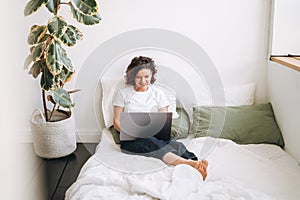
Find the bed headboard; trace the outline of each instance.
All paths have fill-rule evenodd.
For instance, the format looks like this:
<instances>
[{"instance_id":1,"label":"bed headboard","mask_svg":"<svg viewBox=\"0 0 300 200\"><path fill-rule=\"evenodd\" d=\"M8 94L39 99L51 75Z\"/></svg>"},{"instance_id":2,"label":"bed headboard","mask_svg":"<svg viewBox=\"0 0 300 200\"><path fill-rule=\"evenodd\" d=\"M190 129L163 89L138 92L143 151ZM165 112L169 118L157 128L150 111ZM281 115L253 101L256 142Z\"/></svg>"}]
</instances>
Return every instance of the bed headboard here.
<instances>
[{"instance_id":1,"label":"bed headboard","mask_svg":"<svg viewBox=\"0 0 300 200\"><path fill-rule=\"evenodd\" d=\"M74 96L75 107L74 110L74 116L78 133L82 141L86 141L90 138L96 136L100 138L99 134L104 127L103 117L101 104L102 98L102 90L100 80L103 77L115 77L116 79L124 77L125 70L133 57L142 55L150 57L154 59L158 67L157 82L161 83L173 89L176 93L178 103L185 107L191 116L192 110L192 106L206 101L211 102L217 94L209 93L217 88L223 88L221 79L212 61L202 48L186 37L175 32L158 29L140 29L116 36L101 45L93 51L84 63L78 74L76 82L76 87L82 91ZM152 37L145 37L150 34Z\"/></svg>"}]
</instances>

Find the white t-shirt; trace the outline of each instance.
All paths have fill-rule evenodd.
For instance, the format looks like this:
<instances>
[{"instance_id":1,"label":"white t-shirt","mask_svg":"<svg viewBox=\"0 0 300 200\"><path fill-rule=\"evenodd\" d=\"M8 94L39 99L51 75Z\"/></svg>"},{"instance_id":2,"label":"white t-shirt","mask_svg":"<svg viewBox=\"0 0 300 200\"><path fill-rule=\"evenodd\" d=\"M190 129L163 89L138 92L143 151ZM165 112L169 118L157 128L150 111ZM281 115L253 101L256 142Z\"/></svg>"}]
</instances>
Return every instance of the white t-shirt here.
<instances>
[{"instance_id":1,"label":"white t-shirt","mask_svg":"<svg viewBox=\"0 0 300 200\"><path fill-rule=\"evenodd\" d=\"M170 104L168 100L164 94L160 89L149 86L148 90L144 92L138 92L134 90L133 86L129 86L119 90L117 94L113 103L114 106L124 107L124 112L156 112L161 108L168 106Z\"/></svg>"}]
</instances>

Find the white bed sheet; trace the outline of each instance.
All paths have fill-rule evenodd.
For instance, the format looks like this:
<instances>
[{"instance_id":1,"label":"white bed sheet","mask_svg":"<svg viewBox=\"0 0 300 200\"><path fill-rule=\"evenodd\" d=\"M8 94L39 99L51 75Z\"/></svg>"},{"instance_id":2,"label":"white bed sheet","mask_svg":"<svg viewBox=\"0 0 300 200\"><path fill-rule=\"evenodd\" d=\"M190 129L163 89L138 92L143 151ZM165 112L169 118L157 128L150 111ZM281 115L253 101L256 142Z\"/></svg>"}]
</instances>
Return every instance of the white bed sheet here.
<instances>
[{"instance_id":1,"label":"white bed sheet","mask_svg":"<svg viewBox=\"0 0 300 200\"><path fill-rule=\"evenodd\" d=\"M114 144L111 134L105 128L100 142L94 155L86 162L81 171L76 182L67 190L65 198L74 200L81 199L168 199L249 199L300 199L300 167L296 161L279 147L275 145L262 144L256 145L238 145L229 140L222 139L218 139L215 146L206 157L209 163L207 180L203 183L201 175L196 170L191 167L186 165L168 166L158 159L132 155L128 155L121 152L118 146ZM189 150L193 152L199 157L203 145L208 139L212 140L212 138L197 138L181 140Z\"/></svg>"}]
</instances>

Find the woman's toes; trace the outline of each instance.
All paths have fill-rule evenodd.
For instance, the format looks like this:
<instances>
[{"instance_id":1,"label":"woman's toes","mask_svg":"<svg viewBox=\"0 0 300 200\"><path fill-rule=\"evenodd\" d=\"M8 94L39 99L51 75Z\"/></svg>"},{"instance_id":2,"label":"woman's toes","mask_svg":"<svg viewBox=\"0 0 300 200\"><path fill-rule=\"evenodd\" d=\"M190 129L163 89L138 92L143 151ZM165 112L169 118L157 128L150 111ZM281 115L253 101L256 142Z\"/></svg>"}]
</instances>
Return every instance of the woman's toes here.
<instances>
[{"instance_id":1,"label":"woman's toes","mask_svg":"<svg viewBox=\"0 0 300 200\"><path fill-rule=\"evenodd\" d=\"M201 160L201 161L206 168L208 166L208 162L205 160Z\"/></svg>"},{"instance_id":2,"label":"woman's toes","mask_svg":"<svg viewBox=\"0 0 300 200\"><path fill-rule=\"evenodd\" d=\"M208 166L208 162L205 160L201 160L201 164L202 164L205 170L205 172Z\"/></svg>"},{"instance_id":3,"label":"woman's toes","mask_svg":"<svg viewBox=\"0 0 300 200\"><path fill-rule=\"evenodd\" d=\"M203 182L206 178L207 176L207 173L201 165L198 169L198 170L201 174L203 178Z\"/></svg>"},{"instance_id":4,"label":"woman's toes","mask_svg":"<svg viewBox=\"0 0 300 200\"><path fill-rule=\"evenodd\" d=\"M196 169L200 172L203 178L203 180L205 180L207 175L206 169L205 165L201 162L196 162L194 166L195 168Z\"/></svg>"}]
</instances>

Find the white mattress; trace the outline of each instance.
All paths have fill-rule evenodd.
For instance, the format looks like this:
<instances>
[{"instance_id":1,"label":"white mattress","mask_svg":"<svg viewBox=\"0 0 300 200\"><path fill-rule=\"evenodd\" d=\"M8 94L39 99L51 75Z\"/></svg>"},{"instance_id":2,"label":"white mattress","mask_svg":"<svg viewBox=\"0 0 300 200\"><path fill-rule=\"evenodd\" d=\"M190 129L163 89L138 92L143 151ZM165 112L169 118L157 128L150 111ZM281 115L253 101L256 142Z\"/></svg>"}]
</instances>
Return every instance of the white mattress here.
<instances>
[{"instance_id":1,"label":"white mattress","mask_svg":"<svg viewBox=\"0 0 300 200\"><path fill-rule=\"evenodd\" d=\"M273 199L300 199L300 168L297 162L288 154L279 147L275 145L264 144L254 145L238 145L229 140L221 139L215 140L211 138L200 138L180 140L186 145L189 150L193 152L200 158L203 153L203 150L208 141L215 141L214 146L205 157L209 162L208 175L205 182L202 181L202 177L196 170L191 167L186 165L168 166L158 159L140 156L128 155L121 152L118 146L114 144L111 134L105 129L95 154L87 161L81 170L77 180L66 192L66 199L182 199Z\"/></svg>"}]
</instances>

